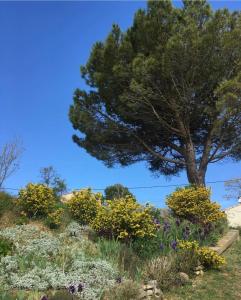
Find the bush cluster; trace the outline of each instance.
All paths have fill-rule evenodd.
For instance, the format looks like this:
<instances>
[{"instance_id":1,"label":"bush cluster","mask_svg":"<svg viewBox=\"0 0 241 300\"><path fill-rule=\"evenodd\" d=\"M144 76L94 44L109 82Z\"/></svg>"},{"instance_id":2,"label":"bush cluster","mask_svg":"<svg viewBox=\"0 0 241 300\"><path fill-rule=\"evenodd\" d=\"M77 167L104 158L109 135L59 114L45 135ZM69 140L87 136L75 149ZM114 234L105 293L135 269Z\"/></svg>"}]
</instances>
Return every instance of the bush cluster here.
<instances>
[{"instance_id":1,"label":"bush cluster","mask_svg":"<svg viewBox=\"0 0 241 300\"><path fill-rule=\"evenodd\" d=\"M225 261L224 257L220 256L217 252L207 247L200 247L197 241L183 241L183 240L178 242L178 246L181 250L182 249L189 251L192 251L196 256L197 254L198 259L203 266L207 268L218 268L224 265Z\"/></svg>"},{"instance_id":2,"label":"bush cluster","mask_svg":"<svg viewBox=\"0 0 241 300\"><path fill-rule=\"evenodd\" d=\"M48 213L52 211L56 203L56 198L54 193L52 189L47 186L43 184L37 184L29 183L26 187L26 188L20 190L19 193L17 203L20 209L27 214L28 217L46 216Z\"/></svg>"},{"instance_id":3,"label":"bush cluster","mask_svg":"<svg viewBox=\"0 0 241 300\"><path fill-rule=\"evenodd\" d=\"M90 188L86 189L83 189L79 191L74 192L72 197L71 198L67 203L67 205L72 215L79 223L83 225L87 225L90 223L94 220L101 205L102 195L99 193L93 193Z\"/></svg>"},{"instance_id":4,"label":"bush cluster","mask_svg":"<svg viewBox=\"0 0 241 300\"><path fill-rule=\"evenodd\" d=\"M137 203L135 199L130 196L126 196L126 197L118 199L114 201L107 201L107 204L100 207L98 210L96 217L91 224L92 228L101 235L103 236L121 239L122 240L129 240L134 239L138 237L143 237L154 236L156 231L156 227L150 214L148 208L143 207Z\"/></svg>"},{"instance_id":5,"label":"bush cluster","mask_svg":"<svg viewBox=\"0 0 241 300\"><path fill-rule=\"evenodd\" d=\"M178 189L167 197L167 204L170 209L178 216L189 220L193 222L197 222L201 224L208 224L219 220L225 217L225 213L220 210L220 205L214 202L211 202L210 197L210 190L205 187L200 187L190 186L190 187Z\"/></svg>"}]
</instances>

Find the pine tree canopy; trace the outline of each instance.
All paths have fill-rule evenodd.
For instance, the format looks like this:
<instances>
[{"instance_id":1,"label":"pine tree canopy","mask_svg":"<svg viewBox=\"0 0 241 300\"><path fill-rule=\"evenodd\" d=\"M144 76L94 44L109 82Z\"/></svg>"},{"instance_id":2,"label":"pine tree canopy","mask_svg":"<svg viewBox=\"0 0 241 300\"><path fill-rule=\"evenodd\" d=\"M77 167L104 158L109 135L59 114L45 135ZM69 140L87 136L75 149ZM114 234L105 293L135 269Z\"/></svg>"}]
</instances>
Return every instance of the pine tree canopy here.
<instances>
[{"instance_id":1,"label":"pine tree canopy","mask_svg":"<svg viewBox=\"0 0 241 300\"><path fill-rule=\"evenodd\" d=\"M228 158L237 160L241 158L241 13L225 9L213 11L207 1L183 1L182 9L174 7L170 1L148 1L146 10L138 10L134 17L133 25L124 33L115 23L105 41L95 43L85 66L81 66L81 74L89 88L85 90L76 89L69 113L70 121L77 132L73 137L74 142L85 149L90 154L111 167L116 164L125 166L141 161L147 162L151 171L166 175L174 175L185 169L189 182L196 184L204 184L207 165Z\"/></svg>"}]
</instances>

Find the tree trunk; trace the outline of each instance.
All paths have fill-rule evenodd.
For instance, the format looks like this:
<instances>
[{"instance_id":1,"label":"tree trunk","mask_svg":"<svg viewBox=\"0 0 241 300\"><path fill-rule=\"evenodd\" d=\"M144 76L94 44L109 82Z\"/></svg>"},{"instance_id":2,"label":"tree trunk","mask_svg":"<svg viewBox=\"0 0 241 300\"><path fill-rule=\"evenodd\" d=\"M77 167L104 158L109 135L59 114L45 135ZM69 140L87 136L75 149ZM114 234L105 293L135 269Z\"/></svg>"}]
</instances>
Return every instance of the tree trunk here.
<instances>
[{"instance_id":1,"label":"tree trunk","mask_svg":"<svg viewBox=\"0 0 241 300\"><path fill-rule=\"evenodd\" d=\"M186 168L188 180L190 184L201 186L205 186L205 178L206 170L197 170L196 165L197 164L187 164Z\"/></svg>"},{"instance_id":2,"label":"tree trunk","mask_svg":"<svg viewBox=\"0 0 241 300\"><path fill-rule=\"evenodd\" d=\"M207 166L201 167L203 168L198 168L195 157L195 151L192 142L190 141L186 146L186 155L185 159L186 163L186 167L187 177L190 184L201 186L205 186L205 177Z\"/></svg>"}]
</instances>

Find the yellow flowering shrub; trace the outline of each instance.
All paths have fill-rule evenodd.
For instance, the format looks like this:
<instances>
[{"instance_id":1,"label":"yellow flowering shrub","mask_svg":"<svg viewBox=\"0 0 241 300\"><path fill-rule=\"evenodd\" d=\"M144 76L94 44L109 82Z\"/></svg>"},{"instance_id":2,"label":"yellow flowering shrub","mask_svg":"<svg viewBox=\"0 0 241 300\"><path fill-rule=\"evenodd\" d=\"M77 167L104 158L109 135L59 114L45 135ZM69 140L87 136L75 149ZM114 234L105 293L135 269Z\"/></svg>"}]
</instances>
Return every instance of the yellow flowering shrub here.
<instances>
[{"instance_id":1,"label":"yellow flowering shrub","mask_svg":"<svg viewBox=\"0 0 241 300\"><path fill-rule=\"evenodd\" d=\"M45 185L41 184L37 184L29 183L26 187L20 190L18 196L17 203L19 207L23 212L27 214L28 217L41 216L46 216L53 208L56 202L56 198L54 193L53 190Z\"/></svg>"},{"instance_id":2,"label":"yellow flowering shrub","mask_svg":"<svg viewBox=\"0 0 241 300\"><path fill-rule=\"evenodd\" d=\"M125 197L121 198L114 201L109 201L99 209L96 217L91 224L92 228L100 234L110 237L114 237L119 239L128 240L132 239L136 237L155 236L156 227L150 214L149 208L145 208L138 204L134 198L130 196Z\"/></svg>"},{"instance_id":3,"label":"yellow flowering shrub","mask_svg":"<svg viewBox=\"0 0 241 300\"><path fill-rule=\"evenodd\" d=\"M218 268L220 267L226 263L225 258L221 256L215 251L209 248L205 247L201 247L198 251L198 256L200 261L202 265L208 268Z\"/></svg>"},{"instance_id":4,"label":"yellow flowering shrub","mask_svg":"<svg viewBox=\"0 0 241 300\"><path fill-rule=\"evenodd\" d=\"M89 189L82 189L82 190L74 192L73 195L70 200L66 203L73 217L79 222L83 225L87 225L95 219L98 210L101 206L102 193L94 193Z\"/></svg>"},{"instance_id":5,"label":"yellow flowering shrub","mask_svg":"<svg viewBox=\"0 0 241 300\"><path fill-rule=\"evenodd\" d=\"M186 188L178 189L167 197L167 202L166 202L168 206L177 216L185 218L191 221L195 221L202 224L206 224L210 223L215 222L225 217L225 213L220 210L220 205L210 200L210 193L211 193L210 189L200 186L202 187L190 187Z\"/></svg>"},{"instance_id":6,"label":"yellow flowering shrub","mask_svg":"<svg viewBox=\"0 0 241 300\"><path fill-rule=\"evenodd\" d=\"M61 225L62 217L63 219L64 209L62 208L58 208L48 214L46 221L46 225L47 225L51 228L57 228Z\"/></svg>"},{"instance_id":7,"label":"yellow flowering shrub","mask_svg":"<svg viewBox=\"0 0 241 300\"><path fill-rule=\"evenodd\" d=\"M197 241L191 241L181 240L179 241L178 242L178 248L183 250L192 251L197 255L199 261L204 267L209 268L218 268L225 264L225 258L221 256L215 251L207 247L199 247L199 245Z\"/></svg>"},{"instance_id":8,"label":"yellow flowering shrub","mask_svg":"<svg viewBox=\"0 0 241 300\"><path fill-rule=\"evenodd\" d=\"M199 248L199 244L198 242L194 240L195 241L179 240L178 243L178 248L185 250L197 250Z\"/></svg>"}]
</instances>

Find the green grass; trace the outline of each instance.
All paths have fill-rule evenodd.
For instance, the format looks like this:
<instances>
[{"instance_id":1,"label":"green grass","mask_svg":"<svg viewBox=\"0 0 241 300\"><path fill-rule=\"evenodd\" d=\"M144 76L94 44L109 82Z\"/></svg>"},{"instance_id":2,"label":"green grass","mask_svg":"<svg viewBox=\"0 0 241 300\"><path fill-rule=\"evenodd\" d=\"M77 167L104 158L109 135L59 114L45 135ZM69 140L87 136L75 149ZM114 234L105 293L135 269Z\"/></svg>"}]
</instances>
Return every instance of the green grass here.
<instances>
[{"instance_id":1,"label":"green grass","mask_svg":"<svg viewBox=\"0 0 241 300\"><path fill-rule=\"evenodd\" d=\"M240 286L241 282L241 241L237 241L230 249L228 249L224 255L228 264L220 270L214 270L205 272L204 277L199 277L194 281L192 285L188 285L174 290L170 292L166 295L166 300L189 300L187 299L196 300L216 300L223 299L234 300L241 299L241 290Z\"/></svg>"}]
</instances>

